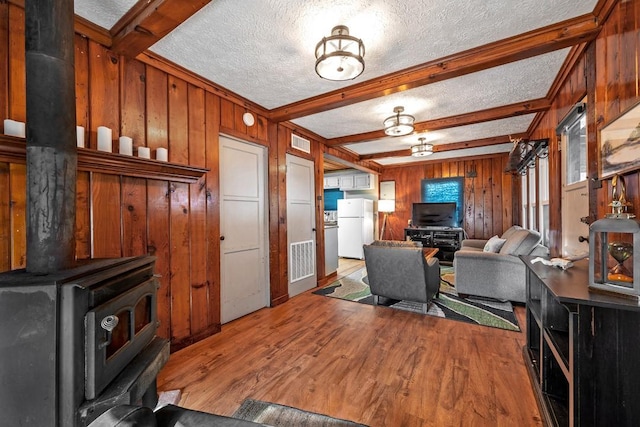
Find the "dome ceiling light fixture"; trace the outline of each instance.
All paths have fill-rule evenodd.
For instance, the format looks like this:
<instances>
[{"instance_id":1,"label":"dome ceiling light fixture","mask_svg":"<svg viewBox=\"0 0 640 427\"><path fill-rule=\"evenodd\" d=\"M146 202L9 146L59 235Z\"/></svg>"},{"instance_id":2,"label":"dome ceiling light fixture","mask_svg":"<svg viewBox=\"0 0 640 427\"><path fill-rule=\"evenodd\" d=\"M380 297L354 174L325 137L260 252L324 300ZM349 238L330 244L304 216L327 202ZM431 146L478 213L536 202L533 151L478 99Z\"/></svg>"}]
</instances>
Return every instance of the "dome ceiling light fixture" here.
<instances>
[{"instance_id":1,"label":"dome ceiling light fixture","mask_svg":"<svg viewBox=\"0 0 640 427\"><path fill-rule=\"evenodd\" d=\"M433 154L433 145L425 142L427 138L421 137L417 139L421 142L420 143L411 147L411 157L424 157Z\"/></svg>"},{"instance_id":2,"label":"dome ceiling light fixture","mask_svg":"<svg viewBox=\"0 0 640 427\"><path fill-rule=\"evenodd\" d=\"M335 81L352 80L359 76L364 70L364 59L365 49L362 40L349 35L348 27L343 25L338 25L333 28L330 36L324 38L317 44L315 52L316 60L315 69L317 74L322 78Z\"/></svg>"},{"instance_id":3,"label":"dome ceiling light fixture","mask_svg":"<svg viewBox=\"0 0 640 427\"><path fill-rule=\"evenodd\" d=\"M406 114L402 114L404 110L403 106L398 106L393 109L396 114L385 119L383 123L385 135L394 136L402 136L410 134L414 129L414 123L415 119L413 116Z\"/></svg>"}]
</instances>

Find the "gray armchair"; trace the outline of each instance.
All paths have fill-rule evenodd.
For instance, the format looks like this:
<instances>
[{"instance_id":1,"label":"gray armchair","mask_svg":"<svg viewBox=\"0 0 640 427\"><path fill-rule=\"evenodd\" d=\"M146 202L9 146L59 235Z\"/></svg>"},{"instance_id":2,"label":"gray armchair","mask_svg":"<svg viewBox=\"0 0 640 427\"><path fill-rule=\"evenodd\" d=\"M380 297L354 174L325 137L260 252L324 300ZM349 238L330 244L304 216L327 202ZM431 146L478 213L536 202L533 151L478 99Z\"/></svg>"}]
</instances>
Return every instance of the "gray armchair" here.
<instances>
[{"instance_id":1,"label":"gray armchair","mask_svg":"<svg viewBox=\"0 0 640 427\"><path fill-rule=\"evenodd\" d=\"M427 312L429 303L439 291L440 279L440 270L438 258L432 257L426 260L421 245L410 242L377 241L369 245L364 245L365 262L369 284L374 300L374 304L378 304L380 296L398 300L405 300L423 303L422 309L423 313Z\"/></svg>"}]
</instances>

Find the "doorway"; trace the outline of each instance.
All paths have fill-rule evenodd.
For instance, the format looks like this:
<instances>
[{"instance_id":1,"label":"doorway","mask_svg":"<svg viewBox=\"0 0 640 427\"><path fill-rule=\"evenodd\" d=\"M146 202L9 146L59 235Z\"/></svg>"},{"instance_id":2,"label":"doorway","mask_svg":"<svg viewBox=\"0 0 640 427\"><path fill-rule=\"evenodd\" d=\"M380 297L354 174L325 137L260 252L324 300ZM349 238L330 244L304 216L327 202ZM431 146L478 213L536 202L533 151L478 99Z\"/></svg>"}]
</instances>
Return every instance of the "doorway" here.
<instances>
[{"instance_id":1,"label":"doorway","mask_svg":"<svg viewBox=\"0 0 640 427\"><path fill-rule=\"evenodd\" d=\"M259 146L220 135L220 215L221 239L220 252L221 274L221 323L226 323L269 305L268 270L268 221L266 205L266 148Z\"/></svg>"},{"instance_id":2,"label":"doorway","mask_svg":"<svg viewBox=\"0 0 640 427\"><path fill-rule=\"evenodd\" d=\"M317 286L316 255L315 251L316 242L315 199L314 162L288 154L286 154L287 237L289 252L288 256L289 262L289 281L288 288L289 296L292 297Z\"/></svg>"},{"instance_id":3,"label":"doorway","mask_svg":"<svg viewBox=\"0 0 640 427\"><path fill-rule=\"evenodd\" d=\"M587 145L586 108L581 107L574 109L565 121L565 125L562 130L561 137L562 189L562 257L577 258L588 254L589 250L588 244L589 226L581 219L589 216L589 204L587 172Z\"/></svg>"}]
</instances>

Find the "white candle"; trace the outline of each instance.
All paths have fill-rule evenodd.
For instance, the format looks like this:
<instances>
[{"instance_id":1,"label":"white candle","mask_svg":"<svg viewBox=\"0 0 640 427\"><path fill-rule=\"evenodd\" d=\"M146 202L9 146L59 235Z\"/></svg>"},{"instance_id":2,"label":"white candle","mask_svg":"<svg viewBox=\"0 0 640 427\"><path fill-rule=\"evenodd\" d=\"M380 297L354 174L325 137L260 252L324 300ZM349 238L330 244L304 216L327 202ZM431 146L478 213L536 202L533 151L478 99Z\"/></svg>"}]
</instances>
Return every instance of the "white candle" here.
<instances>
[{"instance_id":1,"label":"white candle","mask_svg":"<svg viewBox=\"0 0 640 427\"><path fill-rule=\"evenodd\" d=\"M77 147L83 148L85 147L84 143L85 137L85 130L83 126L77 126Z\"/></svg>"},{"instance_id":2,"label":"white candle","mask_svg":"<svg viewBox=\"0 0 640 427\"><path fill-rule=\"evenodd\" d=\"M168 161L168 150L165 148L161 147L156 150L156 159L160 161Z\"/></svg>"},{"instance_id":3,"label":"white candle","mask_svg":"<svg viewBox=\"0 0 640 427\"><path fill-rule=\"evenodd\" d=\"M26 135L25 127L26 129L25 123L9 119L4 119L4 131L5 135L15 136L24 138Z\"/></svg>"},{"instance_id":4,"label":"white candle","mask_svg":"<svg viewBox=\"0 0 640 427\"><path fill-rule=\"evenodd\" d=\"M150 148L146 147L138 147L138 157L143 158L150 159Z\"/></svg>"},{"instance_id":5,"label":"white candle","mask_svg":"<svg viewBox=\"0 0 640 427\"><path fill-rule=\"evenodd\" d=\"M112 152L112 131L110 128L103 126L99 126L97 130L98 142L97 150L107 152Z\"/></svg>"},{"instance_id":6,"label":"white candle","mask_svg":"<svg viewBox=\"0 0 640 427\"><path fill-rule=\"evenodd\" d=\"M120 154L129 155L129 156L133 155L133 149L132 138L125 136L121 136L119 139L119 152Z\"/></svg>"}]
</instances>

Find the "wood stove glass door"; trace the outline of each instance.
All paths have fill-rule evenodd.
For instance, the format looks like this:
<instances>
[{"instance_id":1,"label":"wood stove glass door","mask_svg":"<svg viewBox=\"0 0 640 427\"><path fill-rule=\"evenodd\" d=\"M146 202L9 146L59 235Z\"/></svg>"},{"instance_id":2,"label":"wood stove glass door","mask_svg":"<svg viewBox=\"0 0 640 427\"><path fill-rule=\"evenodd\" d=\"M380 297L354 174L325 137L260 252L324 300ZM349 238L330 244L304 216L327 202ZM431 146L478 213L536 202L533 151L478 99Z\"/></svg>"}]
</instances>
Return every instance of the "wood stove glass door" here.
<instances>
[{"instance_id":1,"label":"wood stove glass door","mask_svg":"<svg viewBox=\"0 0 640 427\"><path fill-rule=\"evenodd\" d=\"M268 221L266 205L266 151L263 147L220 136L220 173L221 255L221 322L225 323L267 306L269 301L268 282L268 252L267 227Z\"/></svg>"}]
</instances>

